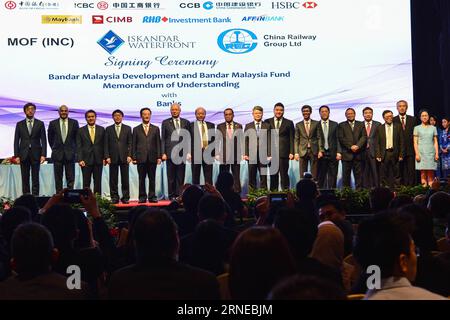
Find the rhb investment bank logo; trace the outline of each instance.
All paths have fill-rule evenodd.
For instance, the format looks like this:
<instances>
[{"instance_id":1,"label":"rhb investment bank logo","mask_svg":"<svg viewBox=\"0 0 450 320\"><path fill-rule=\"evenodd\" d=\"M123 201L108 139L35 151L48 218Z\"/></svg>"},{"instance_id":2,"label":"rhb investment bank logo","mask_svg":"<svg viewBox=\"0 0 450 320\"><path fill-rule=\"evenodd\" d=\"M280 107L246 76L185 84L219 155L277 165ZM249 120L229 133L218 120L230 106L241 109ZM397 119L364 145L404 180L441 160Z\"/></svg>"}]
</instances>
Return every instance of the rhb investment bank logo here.
<instances>
[{"instance_id":1,"label":"rhb investment bank logo","mask_svg":"<svg viewBox=\"0 0 450 320\"><path fill-rule=\"evenodd\" d=\"M115 33L111 30L110 30L101 38L96 42L105 50L110 54L111 54L117 50L125 41L122 39Z\"/></svg>"},{"instance_id":2,"label":"rhb investment bank logo","mask_svg":"<svg viewBox=\"0 0 450 320\"><path fill-rule=\"evenodd\" d=\"M251 31L244 29L230 29L221 33L218 38L217 42L219 47L224 51L228 53L235 54L242 54L250 52L256 48L257 44L257 36Z\"/></svg>"}]
</instances>

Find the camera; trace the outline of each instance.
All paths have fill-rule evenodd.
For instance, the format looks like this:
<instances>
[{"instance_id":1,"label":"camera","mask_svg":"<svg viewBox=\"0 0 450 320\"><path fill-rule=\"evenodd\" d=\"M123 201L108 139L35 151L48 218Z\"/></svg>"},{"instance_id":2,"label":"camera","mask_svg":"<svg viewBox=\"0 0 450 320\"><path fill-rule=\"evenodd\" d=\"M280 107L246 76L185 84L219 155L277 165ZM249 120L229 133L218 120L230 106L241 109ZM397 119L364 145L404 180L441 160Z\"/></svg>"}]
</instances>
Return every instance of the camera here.
<instances>
[{"instance_id":1,"label":"camera","mask_svg":"<svg viewBox=\"0 0 450 320\"><path fill-rule=\"evenodd\" d=\"M68 203L81 203L80 196L84 196L84 197L88 196L88 190L82 189L75 189L73 190L66 190L63 195L64 197L64 201Z\"/></svg>"},{"instance_id":2,"label":"camera","mask_svg":"<svg viewBox=\"0 0 450 320\"><path fill-rule=\"evenodd\" d=\"M286 204L287 198L287 193L269 193L268 197L269 199L269 203L271 207L276 207L283 206Z\"/></svg>"}]
</instances>

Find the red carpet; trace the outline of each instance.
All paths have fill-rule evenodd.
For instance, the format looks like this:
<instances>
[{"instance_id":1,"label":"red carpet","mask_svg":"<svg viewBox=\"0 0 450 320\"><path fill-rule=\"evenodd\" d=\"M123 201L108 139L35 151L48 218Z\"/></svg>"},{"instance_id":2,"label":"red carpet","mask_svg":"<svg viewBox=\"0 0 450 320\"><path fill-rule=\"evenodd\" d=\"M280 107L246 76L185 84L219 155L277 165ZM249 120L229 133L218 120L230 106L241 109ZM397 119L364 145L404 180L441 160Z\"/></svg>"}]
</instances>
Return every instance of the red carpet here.
<instances>
[{"instance_id":1,"label":"red carpet","mask_svg":"<svg viewBox=\"0 0 450 320\"><path fill-rule=\"evenodd\" d=\"M165 207L169 205L171 201L167 200L162 200L155 203L151 203L147 202L145 203L138 203L138 201L130 201L129 204L124 204L120 203L115 205L116 208L121 209L132 208L138 206L158 207Z\"/></svg>"}]
</instances>

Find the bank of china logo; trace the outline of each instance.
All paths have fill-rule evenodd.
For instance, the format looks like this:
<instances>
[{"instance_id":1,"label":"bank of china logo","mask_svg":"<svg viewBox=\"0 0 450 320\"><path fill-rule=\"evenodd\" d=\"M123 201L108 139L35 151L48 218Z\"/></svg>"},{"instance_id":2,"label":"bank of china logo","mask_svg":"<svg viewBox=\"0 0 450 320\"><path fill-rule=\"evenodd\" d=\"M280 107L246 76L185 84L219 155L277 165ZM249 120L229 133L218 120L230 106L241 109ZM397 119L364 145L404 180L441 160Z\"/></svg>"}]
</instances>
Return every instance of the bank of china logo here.
<instances>
[{"instance_id":1,"label":"bank of china logo","mask_svg":"<svg viewBox=\"0 0 450 320\"><path fill-rule=\"evenodd\" d=\"M110 54L111 54L117 50L124 42L120 37L111 30L96 42L105 50Z\"/></svg>"},{"instance_id":2,"label":"bank of china logo","mask_svg":"<svg viewBox=\"0 0 450 320\"><path fill-rule=\"evenodd\" d=\"M235 54L242 54L247 53L255 49L257 45L257 36L251 31L244 29L230 29L221 33L218 38L217 42L220 48L224 51L228 53Z\"/></svg>"}]
</instances>

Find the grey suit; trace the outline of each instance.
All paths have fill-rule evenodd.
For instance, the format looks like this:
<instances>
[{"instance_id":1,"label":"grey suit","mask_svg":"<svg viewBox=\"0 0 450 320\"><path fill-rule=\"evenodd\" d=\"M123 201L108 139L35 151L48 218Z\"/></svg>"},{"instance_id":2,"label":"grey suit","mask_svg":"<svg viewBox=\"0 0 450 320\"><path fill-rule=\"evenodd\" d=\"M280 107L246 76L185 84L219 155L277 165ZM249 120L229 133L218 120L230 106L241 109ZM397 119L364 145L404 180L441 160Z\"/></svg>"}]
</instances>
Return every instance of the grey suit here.
<instances>
[{"instance_id":1,"label":"grey suit","mask_svg":"<svg viewBox=\"0 0 450 320\"><path fill-rule=\"evenodd\" d=\"M270 139L270 125L262 121L260 122L261 126L259 134L257 132L254 121L253 121L245 125L245 153L249 158L248 168L249 174L249 188L255 189L257 186L257 173L260 172L260 188L267 189L267 172L263 175L262 169L268 166L262 158L266 155L269 157L271 156L270 147L271 146ZM265 152L260 148L266 148ZM256 141L251 137L255 138L256 134Z\"/></svg>"},{"instance_id":2,"label":"grey suit","mask_svg":"<svg viewBox=\"0 0 450 320\"><path fill-rule=\"evenodd\" d=\"M377 130L381 123L376 121L372 121L370 131L367 137L367 143L366 148L364 154L365 161L362 162L363 186L365 188L371 188L379 186L379 171L378 164L376 160L376 152L377 134ZM364 125L367 133L368 128L367 121L363 121Z\"/></svg>"},{"instance_id":3,"label":"grey suit","mask_svg":"<svg viewBox=\"0 0 450 320\"><path fill-rule=\"evenodd\" d=\"M324 153L322 158L318 160L318 179L319 189L327 188L332 189L336 188L337 181L338 167L338 160L336 160L337 153L341 153L342 152L340 144L338 137L338 123L334 121L328 120L327 126L328 128L328 134L327 139L325 138L324 125L322 120L318 123L321 128L322 139L324 146ZM325 140L328 145L326 146Z\"/></svg>"},{"instance_id":4,"label":"grey suit","mask_svg":"<svg viewBox=\"0 0 450 320\"><path fill-rule=\"evenodd\" d=\"M217 141L218 145L218 152L220 156L220 171L227 171L231 170L234 180L234 191L239 193L241 192L240 175L240 162L243 154L244 148L244 143L243 128L241 124L234 122L231 125L232 132L232 136L230 139L228 132L228 124L225 122L218 125L216 129L218 131L221 133L222 139Z\"/></svg>"},{"instance_id":5,"label":"grey suit","mask_svg":"<svg viewBox=\"0 0 450 320\"><path fill-rule=\"evenodd\" d=\"M304 174L307 170L309 163L311 166L311 172L314 179L318 179L317 178L318 153L324 151L322 138L321 127L318 121L313 120L309 119L309 133L307 133L304 120L296 124L295 131L295 136L294 149L296 154L299 154L300 158L300 177L302 178Z\"/></svg>"},{"instance_id":6,"label":"grey suit","mask_svg":"<svg viewBox=\"0 0 450 320\"><path fill-rule=\"evenodd\" d=\"M30 169L31 167L32 185L32 195L39 196L39 182L40 160L41 156L46 156L46 152L47 144L44 123L38 119L34 119L33 125L31 130L31 134L28 132L27 119L25 119L16 123L14 143L14 156L20 157L20 163L22 182L22 190L23 194L30 193L30 187L29 183L30 177Z\"/></svg>"}]
</instances>

